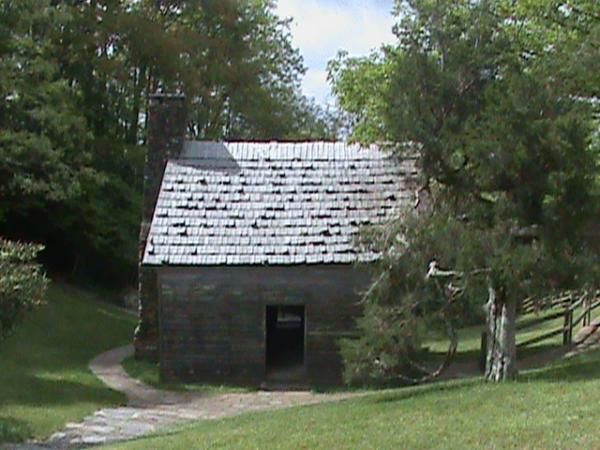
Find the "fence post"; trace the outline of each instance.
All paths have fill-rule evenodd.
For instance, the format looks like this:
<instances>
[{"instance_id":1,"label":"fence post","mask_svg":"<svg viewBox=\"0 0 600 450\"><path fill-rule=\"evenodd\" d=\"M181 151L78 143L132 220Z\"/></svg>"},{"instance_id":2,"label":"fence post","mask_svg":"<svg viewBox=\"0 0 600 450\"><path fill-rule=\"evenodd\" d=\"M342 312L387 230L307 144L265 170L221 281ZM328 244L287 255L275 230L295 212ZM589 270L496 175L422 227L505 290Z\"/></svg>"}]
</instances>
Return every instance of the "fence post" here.
<instances>
[{"instance_id":1,"label":"fence post","mask_svg":"<svg viewBox=\"0 0 600 450\"><path fill-rule=\"evenodd\" d=\"M592 302L591 300L591 296L586 293L584 293L584 305L585 311L584 326L589 326L591 323L591 306Z\"/></svg>"},{"instance_id":2,"label":"fence post","mask_svg":"<svg viewBox=\"0 0 600 450\"><path fill-rule=\"evenodd\" d=\"M569 328L568 341L568 345L571 345L572 343L573 331L573 316L574 314L572 309L570 307L569 310L568 316L569 322Z\"/></svg>"},{"instance_id":3,"label":"fence post","mask_svg":"<svg viewBox=\"0 0 600 450\"><path fill-rule=\"evenodd\" d=\"M563 325L563 346L565 346L569 344L569 327L570 321L569 319L570 307L565 308L565 313Z\"/></svg>"},{"instance_id":4,"label":"fence post","mask_svg":"<svg viewBox=\"0 0 600 450\"><path fill-rule=\"evenodd\" d=\"M479 365L479 370L480 368L481 373L485 373L487 356L487 331L483 331L481 334L480 354Z\"/></svg>"}]
</instances>

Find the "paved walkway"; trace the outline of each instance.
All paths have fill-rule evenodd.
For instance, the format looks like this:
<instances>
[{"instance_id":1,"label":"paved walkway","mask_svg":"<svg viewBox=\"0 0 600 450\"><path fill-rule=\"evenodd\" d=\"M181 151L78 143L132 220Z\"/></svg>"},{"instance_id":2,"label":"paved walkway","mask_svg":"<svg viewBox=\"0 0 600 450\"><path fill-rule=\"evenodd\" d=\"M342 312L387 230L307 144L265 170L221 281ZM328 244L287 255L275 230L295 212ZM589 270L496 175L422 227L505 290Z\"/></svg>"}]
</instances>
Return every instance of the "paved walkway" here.
<instances>
[{"instance_id":1,"label":"paved walkway","mask_svg":"<svg viewBox=\"0 0 600 450\"><path fill-rule=\"evenodd\" d=\"M46 442L9 445L2 449L19 450L62 449L79 448L137 438L185 421L215 419L233 416L248 412L341 400L358 394L353 393L319 394L307 391L262 391L246 393L210 394L158 390L130 377L121 366L122 360L133 354L133 346L124 346L104 353L92 360L89 367L107 386L126 394L128 399L127 406L123 407L102 409L78 423L68 423L63 430L54 434Z\"/></svg>"}]
</instances>

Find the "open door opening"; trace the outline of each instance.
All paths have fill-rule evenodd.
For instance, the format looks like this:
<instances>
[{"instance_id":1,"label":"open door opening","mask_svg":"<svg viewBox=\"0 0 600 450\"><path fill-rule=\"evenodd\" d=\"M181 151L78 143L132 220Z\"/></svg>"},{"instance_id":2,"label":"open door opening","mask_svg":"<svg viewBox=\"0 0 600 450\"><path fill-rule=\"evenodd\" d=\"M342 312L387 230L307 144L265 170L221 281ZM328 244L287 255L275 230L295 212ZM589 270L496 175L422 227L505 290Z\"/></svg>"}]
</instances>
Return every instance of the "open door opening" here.
<instances>
[{"instance_id":1,"label":"open door opening","mask_svg":"<svg viewBox=\"0 0 600 450\"><path fill-rule=\"evenodd\" d=\"M268 305L266 309L266 374L268 379L275 379L279 381L288 381L301 379L304 375L304 353L305 331L305 306L289 305Z\"/></svg>"}]
</instances>

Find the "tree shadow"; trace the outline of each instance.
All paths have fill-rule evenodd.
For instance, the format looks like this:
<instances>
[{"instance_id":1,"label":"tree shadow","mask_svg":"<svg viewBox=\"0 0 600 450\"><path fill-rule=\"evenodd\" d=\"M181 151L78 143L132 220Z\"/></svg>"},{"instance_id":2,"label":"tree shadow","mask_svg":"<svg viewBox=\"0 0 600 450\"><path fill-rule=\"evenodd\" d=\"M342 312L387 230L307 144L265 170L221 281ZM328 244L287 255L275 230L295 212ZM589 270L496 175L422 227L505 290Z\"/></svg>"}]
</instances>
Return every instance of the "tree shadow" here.
<instances>
[{"instance_id":1,"label":"tree shadow","mask_svg":"<svg viewBox=\"0 0 600 450\"><path fill-rule=\"evenodd\" d=\"M0 444L6 442L22 442L32 435L32 430L26 422L11 418L0 416Z\"/></svg>"},{"instance_id":2,"label":"tree shadow","mask_svg":"<svg viewBox=\"0 0 600 450\"><path fill-rule=\"evenodd\" d=\"M533 369L523 373L519 377L519 381L530 382L540 381L549 382L558 382L562 383L569 382L576 382L600 378L600 351L595 351L589 353L562 360L544 368L538 369Z\"/></svg>"},{"instance_id":3,"label":"tree shadow","mask_svg":"<svg viewBox=\"0 0 600 450\"><path fill-rule=\"evenodd\" d=\"M517 359L523 359L528 358L563 347L560 343L547 343L521 348L517 348ZM454 360L456 363L462 363L475 361L479 361L481 354L480 349L460 350L460 346ZM426 355L427 361L437 361L442 360L445 356L445 352L435 351L429 351Z\"/></svg>"},{"instance_id":4,"label":"tree shadow","mask_svg":"<svg viewBox=\"0 0 600 450\"><path fill-rule=\"evenodd\" d=\"M367 401L374 403L385 403L417 398L448 392L469 388L477 384L483 383L481 377L464 378L466 379L439 382L435 381L421 385L395 389L388 392L381 390L381 394L373 398L367 398Z\"/></svg>"},{"instance_id":5,"label":"tree shadow","mask_svg":"<svg viewBox=\"0 0 600 450\"><path fill-rule=\"evenodd\" d=\"M561 383L600 379L600 350L592 352L567 359L563 359L556 361L545 367L534 369L524 370L517 378L516 383L541 382L550 382ZM375 403L395 402L464 389L469 389L475 385L485 383L481 377L476 376L468 378L445 381L435 381L422 385L395 389L388 391L382 390L380 395L370 398L366 398L365 401ZM548 345L548 351L558 350L556 346Z\"/></svg>"},{"instance_id":6,"label":"tree shadow","mask_svg":"<svg viewBox=\"0 0 600 450\"><path fill-rule=\"evenodd\" d=\"M559 349L564 348L561 343L548 343L546 344L540 344L533 346L521 348L517 348L517 359L522 359L527 358Z\"/></svg>"},{"instance_id":7,"label":"tree shadow","mask_svg":"<svg viewBox=\"0 0 600 450\"><path fill-rule=\"evenodd\" d=\"M2 405L21 405L40 406L49 405L65 405L83 403L96 403L100 405L112 403L121 399L124 404L126 399L122 394L110 390L106 387L101 385L94 385L83 382L61 379L44 378L43 376L27 373L20 373L18 381L18 385L27 386L27 389L8 389L3 392L2 397Z\"/></svg>"}]
</instances>

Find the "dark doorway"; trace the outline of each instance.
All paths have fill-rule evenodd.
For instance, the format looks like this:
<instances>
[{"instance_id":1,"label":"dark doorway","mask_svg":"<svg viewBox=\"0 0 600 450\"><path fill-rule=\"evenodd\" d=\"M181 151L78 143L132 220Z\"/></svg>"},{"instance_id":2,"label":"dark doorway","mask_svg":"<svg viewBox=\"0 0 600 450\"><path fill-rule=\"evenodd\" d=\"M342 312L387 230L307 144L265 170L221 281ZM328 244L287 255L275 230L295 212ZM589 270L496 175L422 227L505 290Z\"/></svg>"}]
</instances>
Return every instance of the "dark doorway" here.
<instances>
[{"instance_id":1,"label":"dark doorway","mask_svg":"<svg viewBox=\"0 0 600 450\"><path fill-rule=\"evenodd\" d=\"M266 307L266 367L267 377L271 379L291 380L301 378L304 374L304 349L305 311L304 306L294 306L270 305Z\"/></svg>"}]
</instances>

